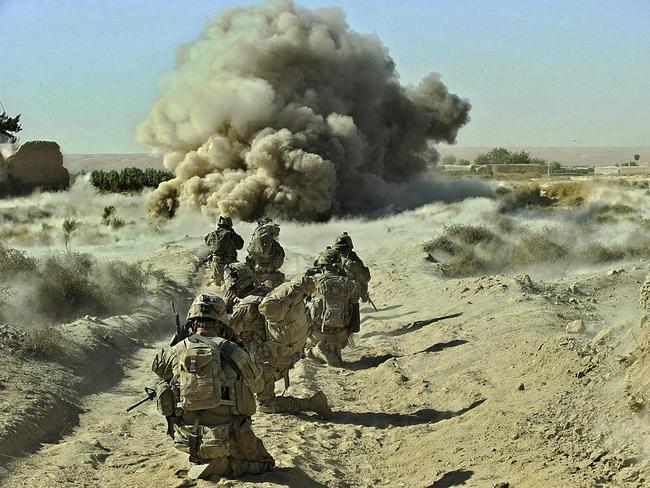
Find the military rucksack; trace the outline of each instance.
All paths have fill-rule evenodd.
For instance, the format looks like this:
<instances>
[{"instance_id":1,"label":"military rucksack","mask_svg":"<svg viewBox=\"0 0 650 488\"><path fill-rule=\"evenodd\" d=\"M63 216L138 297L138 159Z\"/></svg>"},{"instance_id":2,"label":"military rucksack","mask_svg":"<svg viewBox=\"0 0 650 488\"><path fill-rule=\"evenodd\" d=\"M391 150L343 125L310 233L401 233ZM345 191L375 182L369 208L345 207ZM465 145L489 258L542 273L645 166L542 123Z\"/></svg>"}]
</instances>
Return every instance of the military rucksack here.
<instances>
[{"instance_id":1,"label":"military rucksack","mask_svg":"<svg viewBox=\"0 0 650 488\"><path fill-rule=\"evenodd\" d=\"M345 328L348 324L351 312L350 293L351 284L350 278L343 276L338 276L331 274L324 274L314 276L314 281L316 289L314 294L313 315L314 325L318 326L321 332L330 331Z\"/></svg>"},{"instance_id":2,"label":"military rucksack","mask_svg":"<svg viewBox=\"0 0 650 488\"><path fill-rule=\"evenodd\" d=\"M205 239L206 244L210 249L214 256L221 260L228 260L236 258L237 250L233 240L233 233L232 229L224 228L220 227L206 236Z\"/></svg>"}]
</instances>

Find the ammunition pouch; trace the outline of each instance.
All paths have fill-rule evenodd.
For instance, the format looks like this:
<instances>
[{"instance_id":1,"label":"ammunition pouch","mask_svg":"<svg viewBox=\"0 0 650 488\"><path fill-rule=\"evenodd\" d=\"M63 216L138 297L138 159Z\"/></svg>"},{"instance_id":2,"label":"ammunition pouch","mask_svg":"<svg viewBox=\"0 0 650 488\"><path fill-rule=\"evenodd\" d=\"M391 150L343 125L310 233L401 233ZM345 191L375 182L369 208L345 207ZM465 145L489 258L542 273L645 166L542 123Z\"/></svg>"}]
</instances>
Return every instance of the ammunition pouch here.
<instances>
[{"instance_id":1,"label":"ammunition pouch","mask_svg":"<svg viewBox=\"0 0 650 488\"><path fill-rule=\"evenodd\" d=\"M156 387L156 405L160 414L167 417L175 415L176 403L174 399L173 389L169 383L165 381L162 381Z\"/></svg>"}]
</instances>

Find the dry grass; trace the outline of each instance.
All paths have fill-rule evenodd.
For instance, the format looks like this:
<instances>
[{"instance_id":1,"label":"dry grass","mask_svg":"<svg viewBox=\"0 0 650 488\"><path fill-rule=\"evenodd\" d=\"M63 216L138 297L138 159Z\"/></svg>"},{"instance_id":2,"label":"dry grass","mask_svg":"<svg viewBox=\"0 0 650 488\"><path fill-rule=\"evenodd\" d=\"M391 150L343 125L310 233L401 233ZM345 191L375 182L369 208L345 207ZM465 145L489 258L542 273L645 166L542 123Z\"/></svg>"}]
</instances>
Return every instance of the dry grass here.
<instances>
[{"instance_id":1,"label":"dry grass","mask_svg":"<svg viewBox=\"0 0 650 488\"><path fill-rule=\"evenodd\" d=\"M567 182L562 182L554 183L545 188L545 195L555 201L558 205L566 207L576 207L584 205L588 201L590 194L590 186L588 183L575 181L571 181Z\"/></svg>"},{"instance_id":2,"label":"dry grass","mask_svg":"<svg viewBox=\"0 0 650 488\"><path fill-rule=\"evenodd\" d=\"M41 326L28 329L24 335L20 349L24 353L30 356L38 358L48 358L53 356L62 351L64 339L63 335L57 327L53 326Z\"/></svg>"}]
</instances>

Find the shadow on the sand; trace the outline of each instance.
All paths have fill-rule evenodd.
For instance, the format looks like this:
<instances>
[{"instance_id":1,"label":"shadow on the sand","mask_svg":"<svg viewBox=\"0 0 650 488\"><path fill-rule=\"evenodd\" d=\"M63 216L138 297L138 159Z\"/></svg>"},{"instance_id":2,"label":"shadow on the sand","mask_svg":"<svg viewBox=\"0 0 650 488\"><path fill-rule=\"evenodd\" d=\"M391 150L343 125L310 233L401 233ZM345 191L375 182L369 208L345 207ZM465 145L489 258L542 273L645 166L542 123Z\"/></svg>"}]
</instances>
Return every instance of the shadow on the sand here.
<instances>
[{"instance_id":1,"label":"shadow on the sand","mask_svg":"<svg viewBox=\"0 0 650 488\"><path fill-rule=\"evenodd\" d=\"M363 357L356 361L352 362L346 362L344 367L349 370L358 371L374 368L393 358L403 357L404 356L389 354L386 354L378 356L367 356Z\"/></svg>"},{"instance_id":2,"label":"shadow on the sand","mask_svg":"<svg viewBox=\"0 0 650 488\"><path fill-rule=\"evenodd\" d=\"M438 411L434 409L422 409L409 414L392 413L372 412L359 412L335 411L333 417L327 421L332 423L356 425L381 428L419 425L429 423L434 423L460 416L476 408L486 401L481 399L474 402L467 407L458 411ZM321 420L316 418L301 414L300 417L306 420Z\"/></svg>"},{"instance_id":3,"label":"shadow on the sand","mask_svg":"<svg viewBox=\"0 0 650 488\"><path fill-rule=\"evenodd\" d=\"M408 354L403 355L397 354L384 354L377 356L365 356L353 362L346 362L344 367L349 370L354 371L359 371L374 368L392 359L405 357L425 353L437 353L449 348L456 347L468 343L469 341L462 339L455 339L450 341L434 344L423 350Z\"/></svg>"},{"instance_id":4,"label":"shadow on the sand","mask_svg":"<svg viewBox=\"0 0 650 488\"><path fill-rule=\"evenodd\" d=\"M440 352L448 348L456 347L465 344L469 342L469 341L462 339L454 339L454 340L442 343L438 343L431 346L421 351L412 354L412 355L424 353L435 353Z\"/></svg>"},{"instance_id":5,"label":"shadow on the sand","mask_svg":"<svg viewBox=\"0 0 650 488\"><path fill-rule=\"evenodd\" d=\"M326 488L328 486L311 479L301 468L295 467L279 467L270 472L259 475L253 475L237 478L237 481L252 483L272 483L290 487L321 488Z\"/></svg>"},{"instance_id":6,"label":"shadow on the sand","mask_svg":"<svg viewBox=\"0 0 650 488\"><path fill-rule=\"evenodd\" d=\"M456 470L444 474L442 477L432 484L425 488L449 488L462 485L467 481L473 476L474 472L469 470Z\"/></svg>"},{"instance_id":7,"label":"shadow on the sand","mask_svg":"<svg viewBox=\"0 0 650 488\"><path fill-rule=\"evenodd\" d=\"M360 310L361 312L366 313L376 313L388 311L403 307L403 305L399 304L398 305L394 305L388 306L382 308L378 308L377 310L371 307L366 307Z\"/></svg>"},{"instance_id":8,"label":"shadow on the sand","mask_svg":"<svg viewBox=\"0 0 650 488\"><path fill-rule=\"evenodd\" d=\"M439 317L435 317L430 319L412 322L396 330L387 332L374 331L363 335L363 337L385 336L390 337L398 337L421 329L426 326L437 322L454 318L461 316L462 312Z\"/></svg>"}]
</instances>

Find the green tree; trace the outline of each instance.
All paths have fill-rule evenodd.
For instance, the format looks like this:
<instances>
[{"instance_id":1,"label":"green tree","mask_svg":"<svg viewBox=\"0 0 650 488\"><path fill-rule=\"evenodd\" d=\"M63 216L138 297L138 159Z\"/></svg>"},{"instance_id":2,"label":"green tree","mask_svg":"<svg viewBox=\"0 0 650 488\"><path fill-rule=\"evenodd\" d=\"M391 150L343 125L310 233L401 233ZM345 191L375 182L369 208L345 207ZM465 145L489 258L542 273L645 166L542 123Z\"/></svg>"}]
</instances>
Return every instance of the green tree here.
<instances>
[{"instance_id":1,"label":"green tree","mask_svg":"<svg viewBox=\"0 0 650 488\"><path fill-rule=\"evenodd\" d=\"M638 162L640 158L640 155L638 154L634 154L634 160Z\"/></svg>"},{"instance_id":2,"label":"green tree","mask_svg":"<svg viewBox=\"0 0 650 488\"><path fill-rule=\"evenodd\" d=\"M512 155L510 151L506 149L501 147L496 147L498 148L494 148L487 153L487 156L491 164L507 164L511 163L511 159Z\"/></svg>"},{"instance_id":3,"label":"green tree","mask_svg":"<svg viewBox=\"0 0 650 488\"><path fill-rule=\"evenodd\" d=\"M65 246L68 253L70 252L69 245L73 232L78 228L79 222L74 219L65 219L62 224L63 233Z\"/></svg>"},{"instance_id":4,"label":"green tree","mask_svg":"<svg viewBox=\"0 0 650 488\"><path fill-rule=\"evenodd\" d=\"M519 152L515 152L510 155L510 164L531 164L531 159L529 153L525 151L521 151Z\"/></svg>"},{"instance_id":5,"label":"green tree","mask_svg":"<svg viewBox=\"0 0 650 488\"><path fill-rule=\"evenodd\" d=\"M19 139L14 135L22 130L20 123L21 114L16 115L18 116L12 117L8 116L6 112L3 111L0 115L0 143L16 143Z\"/></svg>"}]
</instances>

